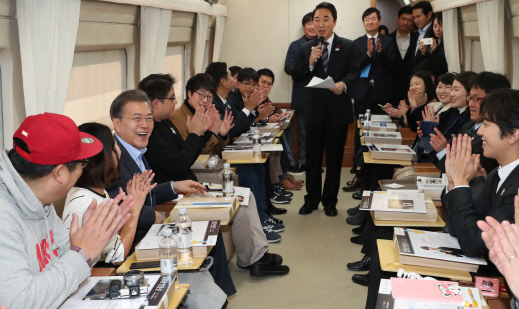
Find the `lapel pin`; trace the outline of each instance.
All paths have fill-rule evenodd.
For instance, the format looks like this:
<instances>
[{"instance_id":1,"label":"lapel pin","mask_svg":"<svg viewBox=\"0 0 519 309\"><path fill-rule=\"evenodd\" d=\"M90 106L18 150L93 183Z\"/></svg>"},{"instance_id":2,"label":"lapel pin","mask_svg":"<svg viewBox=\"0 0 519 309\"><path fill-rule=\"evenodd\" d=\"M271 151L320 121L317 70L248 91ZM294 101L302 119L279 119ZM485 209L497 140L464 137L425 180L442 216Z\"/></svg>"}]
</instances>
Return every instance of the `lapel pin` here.
<instances>
[{"instance_id":1,"label":"lapel pin","mask_svg":"<svg viewBox=\"0 0 519 309\"><path fill-rule=\"evenodd\" d=\"M504 189L503 189L500 195L503 196L506 190Z\"/></svg>"},{"instance_id":2,"label":"lapel pin","mask_svg":"<svg viewBox=\"0 0 519 309\"><path fill-rule=\"evenodd\" d=\"M335 51L339 51L340 47L339 49L339 44L335 49Z\"/></svg>"},{"instance_id":3,"label":"lapel pin","mask_svg":"<svg viewBox=\"0 0 519 309\"><path fill-rule=\"evenodd\" d=\"M176 134L176 132L173 127L170 127L171 130L173 134Z\"/></svg>"}]
</instances>

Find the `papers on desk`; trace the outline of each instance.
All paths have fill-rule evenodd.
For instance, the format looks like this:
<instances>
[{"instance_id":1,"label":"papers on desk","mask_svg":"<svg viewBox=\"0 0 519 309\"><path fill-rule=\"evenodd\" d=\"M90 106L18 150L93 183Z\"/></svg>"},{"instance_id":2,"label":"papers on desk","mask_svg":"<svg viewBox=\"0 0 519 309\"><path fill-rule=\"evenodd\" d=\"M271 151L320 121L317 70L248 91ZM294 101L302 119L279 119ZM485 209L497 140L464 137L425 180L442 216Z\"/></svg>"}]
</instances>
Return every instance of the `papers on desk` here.
<instances>
[{"instance_id":1,"label":"papers on desk","mask_svg":"<svg viewBox=\"0 0 519 309\"><path fill-rule=\"evenodd\" d=\"M360 206L360 210L382 211L393 212L399 212L426 213L425 197L422 192L415 190L389 190L387 191L364 191Z\"/></svg>"},{"instance_id":2,"label":"papers on desk","mask_svg":"<svg viewBox=\"0 0 519 309\"><path fill-rule=\"evenodd\" d=\"M196 221L192 222L192 238L193 246L215 246L220 225L220 221L215 220L213 221ZM170 224L154 224L137 247L139 250L158 249L159 247L159 243L163 236L162 233L166 227L172 228L176 231L175 222Z\"/></svg>"},{"instance_id":3,"label":"papers on desk","mask_svg":"<svg viewBox=\"0 0 519 309\"><path fill-rule=\"evenodd\" d=\"M272 152L279 151L283 151L283 145L281 144L262 144L261 146L261 150L265 152Z\"/></svg>"},{"instance_id":4,"label":"papers on desk","mask_svg":"<svg viewBox=\"0 0 519 309\"><path fill-rule=\"evenodd\" d=\"M386 144L367 144L370 154L372 159L397 160L404 160L408 161L412 160L414 155L416 154L410 147L406 145Z\"/></svg>"},{"instance_id":5,"label":"papers on desk","mask_svg":"<svg viewBox=\"0 0 519 309\"><path fill-rule=\"evenodd\" d=\"M329 76L324 80L322 79L317 77L313 77L312 79L306 87L311 88L326 89L330 89L334 87L335 85L334 79Z\"/></svg>"},{"instance_id":6,"label":"papers on desk","mask_svg":"<svg viewBox=\"0 0 519 309\"><path fill-rule=\"evenodd\" d=\"M234 191L236 199L238 199L241 203L240 205L244 206L248 206L249 205L250 193L250 188L234 186ZM221 185L219 185L219 191L211 191L205 192L215 197L223 197L223 195ZM215 184L207 184L210 189L216 188ZM205 186L206 184L207 183L202 184Z\"/></svg>"},{"instance_id":7,"label":"papers on desk","mask_svg":"<svg viewBox=\"0 0 519 309\"><path fill-rule=\"evenodd\" d=\"M443 173L441 178L435 178L418 176L416 181L418 189L423 190L426 197L429 197L434 200L440 200L443 189L448 185L448 179L445 173Z\"/></svg>"},{"instance_id":8,"label":"papers on desk","mask_svg":"<svg viewBox=\"0 0 519 309\"><path fill-rule=\"evenodd\" d=\"M374 131L368 131L364 136L364 140L366 144L370 143L377 144L395 144L399 145L402 144L402 137L400 133L400 132L375 131Z\"/></svg>"}]
</instances>

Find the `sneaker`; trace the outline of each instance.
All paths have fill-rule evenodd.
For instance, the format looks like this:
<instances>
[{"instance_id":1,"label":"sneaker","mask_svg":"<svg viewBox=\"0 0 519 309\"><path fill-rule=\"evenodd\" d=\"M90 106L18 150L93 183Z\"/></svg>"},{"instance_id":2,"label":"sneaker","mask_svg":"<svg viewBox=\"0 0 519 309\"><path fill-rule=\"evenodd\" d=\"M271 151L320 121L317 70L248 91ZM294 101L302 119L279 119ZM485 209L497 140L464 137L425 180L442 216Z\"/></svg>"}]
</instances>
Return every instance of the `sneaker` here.
<instances>
[{"instance_id":1,"label":"sneaker","mask_svg":"<svg viewBox=\"0 0 519 309\"><path fill-rule=\"evenodd\" d=\"M288 173L289 174L294 176L298 176L303 175L306 170L306 165L304 165L298 164L300 165L296 165L289 168Z\"/></svg>"},{"instance_id":2,"label":"sneaker","mask_svg":"<svg viewBox=\"0 0 519 309\"><path fill-rule=\"evenodd\" d=\"M264 225L271 225L274 232L278 233L283 231L285 227L283 224L279 224L274 220L269 217L264 223Z\"/></svg>"},{"instance_id":3,"label":"sneaker","mask_svg":"<svg viewBox=\"0 0 519 309\"><path fill-rule=\"evenodd\" d=\"M276 224L282 224L284 223L283 220L276 218L272 216L270 216L269 219L270 220L274 222Z\"/></svg>"},{"instance_id":4,"label":"sneaker","mask_svg":"<svg viewBox=\"0 0 519 309\"><path fill-rule=\"evenodd\" d=\"M263 226L263 230L267 239L267 242L270 243L278 242L282 240L282 237L278 234L272 230L272 226L270 225L265 225L267 226Z\"/></svg>"},{"instance_id":5,"label":"sneaker","mask_svg":"<svg viewBox=\"0 0 519 309\"><path fill-rule=\"evenodd\" d=\"M282 196L275 196L270 199L270 200L271 203L276 204L287 204L291 202L291 198Z\"/></svg>"},{"instance_id":6,"label":"sneaker","mask_svg":"<svg viewBox=\"0 0 519 309\"><path fill-rule=\"evenodd\" d=\"M277 196L290 197L294 196L293 195L293 193L288 191L283 188L278 184L274 184L273 187L274 194Z\"/></svg>"}]
</instances>

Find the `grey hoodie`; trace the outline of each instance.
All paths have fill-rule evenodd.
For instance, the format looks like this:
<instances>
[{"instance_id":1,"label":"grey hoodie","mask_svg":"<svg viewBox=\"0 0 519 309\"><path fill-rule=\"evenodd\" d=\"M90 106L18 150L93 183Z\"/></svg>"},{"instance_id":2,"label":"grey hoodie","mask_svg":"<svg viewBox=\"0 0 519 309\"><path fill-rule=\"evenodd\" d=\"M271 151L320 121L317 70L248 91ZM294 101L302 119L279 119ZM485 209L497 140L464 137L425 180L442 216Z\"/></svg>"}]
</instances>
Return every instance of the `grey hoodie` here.
<instances>
[{"instance_id":1,"label":"grey hoodie","mask_svg":"<svg viewBox=\"0 0 519 309\"><path fill-rule=\"evenodd\" d=\"M39 200L13 167L7 155L7 151L0 151L0 305L7 305L9 309L22 308L56 308L92 273L82 254L70 250L70 240L68 232L63 226L52 205L46 210Z\"/></svg>"}]
</instances>

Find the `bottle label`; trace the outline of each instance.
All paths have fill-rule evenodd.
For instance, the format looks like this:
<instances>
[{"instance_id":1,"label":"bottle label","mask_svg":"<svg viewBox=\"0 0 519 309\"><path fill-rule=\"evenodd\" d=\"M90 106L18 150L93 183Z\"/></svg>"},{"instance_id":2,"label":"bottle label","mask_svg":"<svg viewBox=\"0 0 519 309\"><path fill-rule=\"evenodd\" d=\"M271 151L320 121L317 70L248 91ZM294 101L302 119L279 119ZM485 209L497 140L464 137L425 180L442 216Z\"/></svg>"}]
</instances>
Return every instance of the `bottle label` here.
<instances>
[{"instance_id":1,"label":"bottle label","mask_svg":"<svg viewBox=\"0 0 519 309\"><path fill-rule=\"evenodd\" d=\"M225 180L225 182L223 186L223 192L226 193L233 193L234 191L233 184L234 186L234 181L232 180Z\"/></svg>"},{"instance_id":2,"label":"bottle label","mask_svg":"<svg viewBox=\"0 0 519 309\"><path fill-rule=\"evenodd\" d=\"M175 261L175 259L171 258L172 259L161 258L160 261L161 274L174 274L178 272L177 264Z\"/></svg>"},{"instance_id":3,"label":"bottle label","mask_svg":"<svg viewBox=\"0 0 519 309\"><path fill-rule=\"evenodd\" d=\"M192 246L192 238L190 234L184 234L181 232L180 234L179 232L178 238L179 242L178 243L178 248L191 248Z\"/></svg>"}]
</instances>

